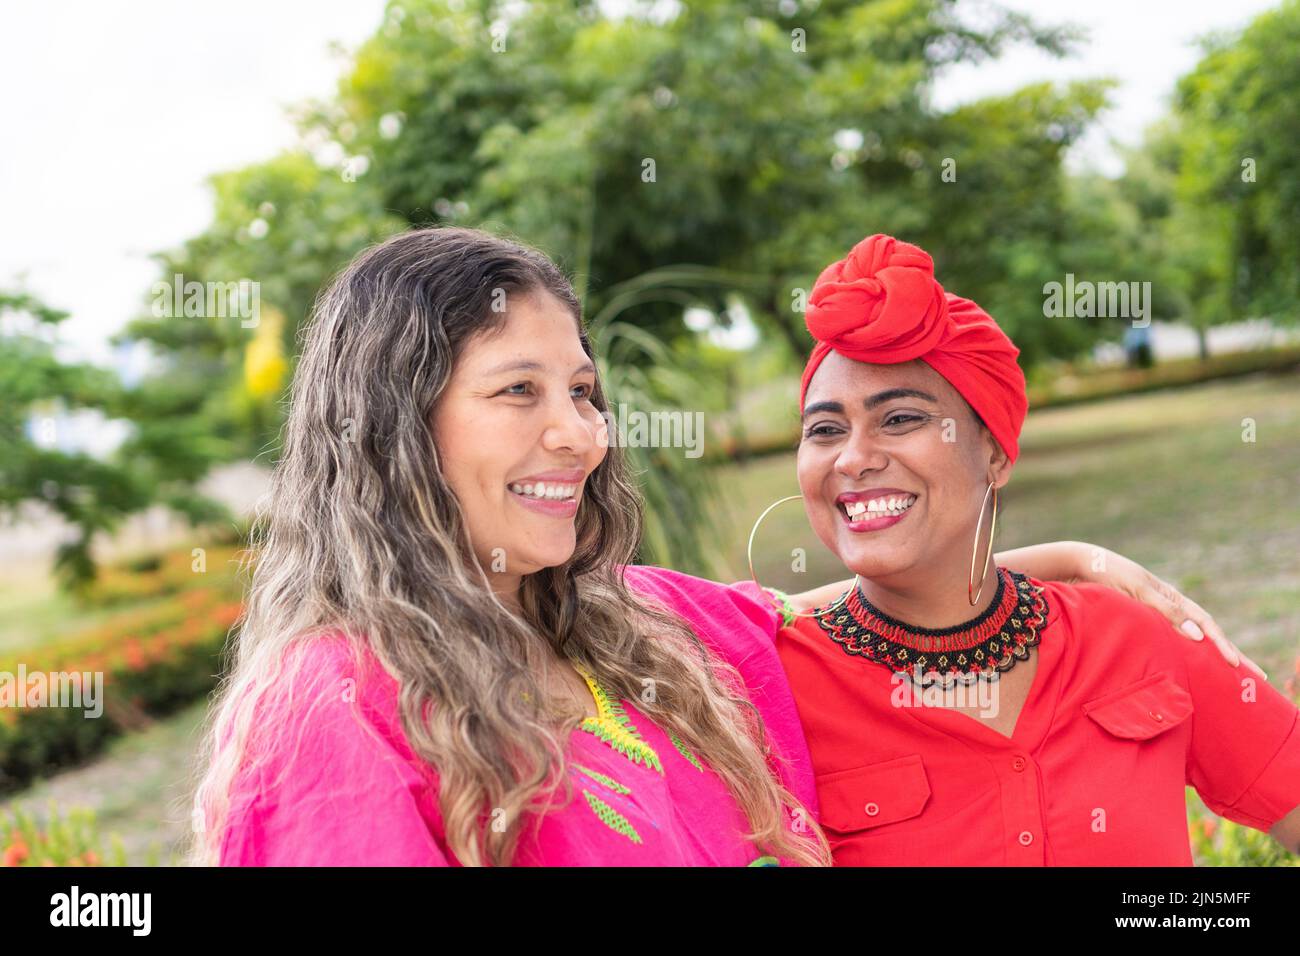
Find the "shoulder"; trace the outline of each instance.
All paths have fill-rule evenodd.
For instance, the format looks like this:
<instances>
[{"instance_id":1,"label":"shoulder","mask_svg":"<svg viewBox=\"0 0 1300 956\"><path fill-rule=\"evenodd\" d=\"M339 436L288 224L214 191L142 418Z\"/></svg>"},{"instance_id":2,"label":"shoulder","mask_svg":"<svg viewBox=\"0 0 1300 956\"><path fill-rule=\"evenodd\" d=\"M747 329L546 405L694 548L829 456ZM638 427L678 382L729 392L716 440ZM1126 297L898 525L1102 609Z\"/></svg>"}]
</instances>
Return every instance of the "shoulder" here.
<instances>
[{"instance_id":1,"label":"shoulder","mask_svg":"<svg viewBox=\"0 0 1300 956\"><path fill-rule=\"evenodd\" d=\"M701 638L720 645L731 653L747 656L762 647L771 647L780 622L774 606L751 581L729 585L660 567L637 565L624 567L625 579L628 586L643 597L650 598L683 618Z\"/></svg>"},{"instance_id":2,"label":"shoulder","mask_svg":"<svg viewBox=\"0 0 1300 956\"><path fill-rule=\"evenodd\" d=\"M1043 594L1049 605L1048 623L1060 637L1079 644L1080 661L1126 670L1137 666L1143 673L1154 668L1169 668L1185 684L1199 674L1211 680L1231 678L1235 671L1223 658L1212 641L1192 639L1176 628L1158 609L1102 584L1047 582L1030 580L1045 589Z\"/></svg>"},{"instance_id":3,"label":"shoulder","mask_svg":"<svg viewBox=\"0 0 1300 956\"><path fill-rule=\"evenodd\" d=\"M398 708L399 686L395 678L385 669L365 639L336 632L327 632L299 638L283 652L279 670L258 701L255 727L263 732L261 749L274 763L304 768L304 762L328 754L335 763L343 753L359 759L365 754L416 762L402 730Z\"/></svg>"},{"instance_id":4,"label":"shoulder","mask_svg":"<svg viewBox=\"0 0 1300 956\"><path fill-rule=\"evenodd\" d=\"M624 569L627 585L644 597L654 599L683 618L713 653L738 670L750 699L760 713L777 755L776 768L786 785L813 814L817 813L816 791L812 781L811 762L790 683L776 649L775 637L781 621L764 593L751 582L727 585L659 567L629 566Z\"/></svg>"},{"instance_id":5,"label":"shoulder","mask_svg":"<svg viewBox=\"0 0 1300 956\"><path fill-rule=\"evenodd\" d=\"M287 693L279 696L290 709L296 711L322 707L338 713L348 710L364 722L380 726L391 732L397 723L398 682L385 668L364 637L352 636L336 631L328 631L297 639L284 653L282 664Z\"/></svg>"},{"instance_id":6,"label":"shoulder","mask_svg":"<svg viewBox=\"0 0 1300 956\"><path fill-rule=\"evenodd\" d=\"M338 633L301 638L283 652L281 668L256 703L252 737L231 790L231 814L224 838L223 861L240 865L385 865L438 862L442 855L433 838L439 824L436 802L437 774L409 747L397 713L397 685L364 642Z\"/></svg>"},{"instance_id":7,"label":"shoulder","mask_svg":"<svg viewBox=\"0 0 1300 956\"><path fill-rule=\"evenodd\" d=\"M356 678L372 666L374 657L367 642L333 631L296 638L283 652L281 664L288 680L320 690L337 680Z\"/></svg>"}]
</instances>

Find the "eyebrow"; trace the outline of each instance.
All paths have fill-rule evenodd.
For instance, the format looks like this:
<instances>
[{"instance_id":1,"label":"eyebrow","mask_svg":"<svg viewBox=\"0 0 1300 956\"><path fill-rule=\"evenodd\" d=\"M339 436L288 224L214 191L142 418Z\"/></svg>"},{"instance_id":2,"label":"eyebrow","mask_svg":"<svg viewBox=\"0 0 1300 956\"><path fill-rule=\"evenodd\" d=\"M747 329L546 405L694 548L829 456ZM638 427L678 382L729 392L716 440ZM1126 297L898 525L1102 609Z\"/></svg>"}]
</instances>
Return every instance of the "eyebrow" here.
<instances>
[{"instance_id":1,"label":"eyebrow","mask_svg":"<svg viewBox=\"0 0 1300 956\"><path fill-rule=\"evenodd\" d=\"M542 363L532 360L519 360L504 363L487 370L484 374L491 376L508 372L525 371L546 371L546 366ZM589 373L596 373L595 366L589 361L575 368L574 374Z\"/></svg>"},{"instance_id":2,"label":"eyebrow","mask_svg":"<svg viewBox=\"0 0 1300 956\"><path fill-rule=\"evenodd\" d=\"M938 401L933 395L918 389L901 387L884 390L866 398L863 403L865 409L870 410L884 403L901 398L918 398L938 405ZM823 412L828 412L836 414L843 414L845 409L842 403L835 401L821 401L806 407L801 418L806 418L811 415Z\"/></svg>"}]
</instances>

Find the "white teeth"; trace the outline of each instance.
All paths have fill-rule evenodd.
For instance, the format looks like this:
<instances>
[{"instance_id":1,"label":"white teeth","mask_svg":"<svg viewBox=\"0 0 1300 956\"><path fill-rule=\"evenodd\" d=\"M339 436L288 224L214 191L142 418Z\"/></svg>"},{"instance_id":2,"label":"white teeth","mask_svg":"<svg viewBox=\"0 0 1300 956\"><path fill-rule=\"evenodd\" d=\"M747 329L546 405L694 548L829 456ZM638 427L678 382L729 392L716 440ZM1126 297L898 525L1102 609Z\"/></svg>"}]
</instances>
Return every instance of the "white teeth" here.
<instances>
[{"instance_id":1,"label":"white teeth","mask_svg":"<svg viewBox=\"0 0 1300 956\"><path fill-rule=\"evenodd\" d=\"M868 501L855 501L845 503L845 511L851 521L859 520L864 514L870 518L888 516L897 516L906 512L916 500L916 496L908 495L872 499Z\"/></svg>"},{"instance_id":2,"label":"white teeth","mask_svg":"<svg viewBox=\"0 0 1300 956\"><path fill-rule=\"evenodd\" d=\"M508 485L510 491L531 498L543 500L564 500L574 497L577 485L567 484L538 482L533 484L512 483Z\"/></svg>"}]
</instances>

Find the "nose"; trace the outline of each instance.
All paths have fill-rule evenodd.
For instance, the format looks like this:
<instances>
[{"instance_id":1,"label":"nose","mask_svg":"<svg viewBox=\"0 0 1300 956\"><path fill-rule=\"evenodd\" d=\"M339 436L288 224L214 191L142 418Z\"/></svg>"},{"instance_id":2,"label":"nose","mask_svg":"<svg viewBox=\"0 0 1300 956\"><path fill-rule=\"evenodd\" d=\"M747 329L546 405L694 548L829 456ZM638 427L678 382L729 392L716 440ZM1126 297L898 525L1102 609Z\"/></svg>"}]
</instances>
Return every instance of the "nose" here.
<instances>
[{"instance_id":1,"label":"nose","mask_svg":"<svg viewBox=\"0 0 1300 956\"><path fill-rule=\"evenodd\" d=\"M547 419L542 438L543 447L550 451L568 452L578 456L585 456L592 448L596 441L596 430L601 421L593 415L592 421L583 415L579 407L566 391L558 400L547 404Z\"/></svg>"},{"instance_id":2,"label":"nose","mask_svg":"<svg viewBox=\"0 0 1300 956\"><path fill-rule=\"evenodd\" d=\"M835 471L855 481L869 471L881 471L889 464L888 456L867 436L860 433L851 436L843 446L835 461Z\"/></svg>"}]
</instances>

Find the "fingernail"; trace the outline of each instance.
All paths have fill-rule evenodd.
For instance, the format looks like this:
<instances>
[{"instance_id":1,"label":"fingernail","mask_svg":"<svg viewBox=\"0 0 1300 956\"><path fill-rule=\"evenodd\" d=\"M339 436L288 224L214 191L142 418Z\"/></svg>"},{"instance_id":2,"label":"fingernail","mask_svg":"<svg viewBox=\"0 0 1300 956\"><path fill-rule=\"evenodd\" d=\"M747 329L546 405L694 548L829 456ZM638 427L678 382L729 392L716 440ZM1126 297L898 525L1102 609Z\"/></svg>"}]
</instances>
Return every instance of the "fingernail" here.
<instances>
[{"instance_id":1,"label":"fingernail","mask_svg":"<svg viewBox=\"0 0 1300 956\"><path fill-rule=\"evenodd\" d=\"M1188 634L1191 638L1198 641L1203 640L1204 634L1200 628L1193 620L1189 619L1183 622L1181 626L1181 630Z\"/></svg>"}]
</instances>

